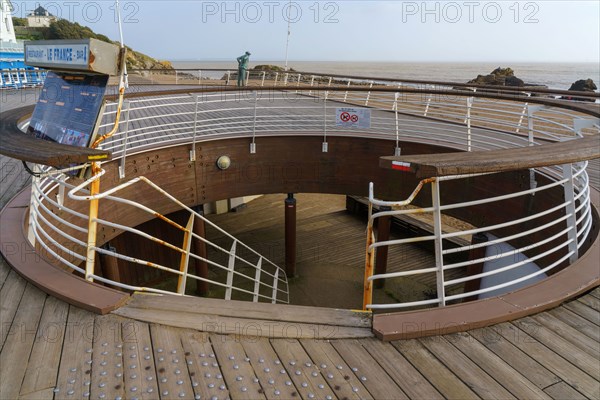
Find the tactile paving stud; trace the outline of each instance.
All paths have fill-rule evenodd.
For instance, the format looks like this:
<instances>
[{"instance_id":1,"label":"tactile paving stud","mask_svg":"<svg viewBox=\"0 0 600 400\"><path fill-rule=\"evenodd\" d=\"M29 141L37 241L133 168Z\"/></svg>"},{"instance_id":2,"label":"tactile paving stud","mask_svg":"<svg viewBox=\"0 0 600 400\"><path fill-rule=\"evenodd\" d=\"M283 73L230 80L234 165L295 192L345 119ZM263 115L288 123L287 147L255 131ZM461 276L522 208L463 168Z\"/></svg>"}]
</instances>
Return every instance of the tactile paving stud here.
<instances>
[{"instance_id":1,"label":"tactile paving stud","mask_svg":"<svg viewBox=\"0 0 600 400\"><path fill-rule=\"evenodd\" d=\"M357 372L358 370L358 368L354 367L351 368L353 372Z\"/></svg>"}]
</instances>

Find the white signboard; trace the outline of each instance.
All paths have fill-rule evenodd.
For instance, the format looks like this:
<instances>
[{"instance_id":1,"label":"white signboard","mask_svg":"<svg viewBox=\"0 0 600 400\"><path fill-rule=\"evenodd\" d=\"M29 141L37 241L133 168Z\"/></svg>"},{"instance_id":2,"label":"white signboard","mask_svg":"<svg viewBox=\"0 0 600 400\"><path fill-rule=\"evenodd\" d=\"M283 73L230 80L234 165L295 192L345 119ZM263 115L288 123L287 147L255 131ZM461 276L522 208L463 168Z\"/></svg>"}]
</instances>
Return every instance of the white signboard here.
<instances>
[{"instance_id":1,"label":"white signboard","mask_svg":"<svg viewBox=\"0 0 600 400\"><path fill-rule=\"evenodd\" d=\"M367 129L371 127L371 109L367 108L345 107L341 108L336 108L336 126L341 127L350 128L354 128Z\"/></svg>"},{"instance_id":2,"label":"white signboard","mask_svg":"<svg viewBox=\"0 0 600 400\"><path fill-rule=\"evenodd\" d=\"M82 66L88 66L89 50L89 46L86 44L69 44L37 45L30 45L32 44L26 46L26 61L29 63L39 63L63 65Z\"/></svg>"}]
</instances>

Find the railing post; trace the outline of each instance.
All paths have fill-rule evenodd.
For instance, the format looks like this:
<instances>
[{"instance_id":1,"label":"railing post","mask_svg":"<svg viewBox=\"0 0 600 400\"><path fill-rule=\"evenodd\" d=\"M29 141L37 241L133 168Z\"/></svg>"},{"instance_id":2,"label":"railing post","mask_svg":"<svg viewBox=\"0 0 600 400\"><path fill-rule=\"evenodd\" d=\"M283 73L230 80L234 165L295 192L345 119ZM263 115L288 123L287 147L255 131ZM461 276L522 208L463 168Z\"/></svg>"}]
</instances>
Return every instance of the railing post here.
<instances>
[{"instance_id":1,"label":"railing post","mask_svg":"<svg viewBox=\"0 0 600 400\"><path fill-rule=\"evenodd\" d=\"M574 263L578 258L577 222L575 199L575 193L573 181L573 168L572 164L562 164L563 174L563 179L567 180L564 185L564 195L566 204L565 209L566 214L569 215L566 221L567 222L567 226L571 228L568 232L568 238L570 241L568 249L572 254L569 259L570 263Z\"/></svg>"},{"instance_id":2,"label":"railing post","mask_svg":"<svg viewBox=\"0 0 600 400\"><path fill-rule=\"evenodd\" d=\"M528 146L534 146L534 121L533 114L545 108L545 106L541 105L527 105L528 136ZM537 186L537 182L535 179L535 170L532 168L529 169L530 179L530 189L535 189ZM533 197L536 193L531 193Z\"/></svg>"},{"instance_id":3,"label":"railing post","mask_svg":"<svg viewBox=\"0 0 600 400\"><path fill-rule=\"evenodd\" d=\"M198 114L198 110L200 98L201 95L196 95L195 98L195 109L194 118L193 133L193 137L192 148L190 152L190 161L194 162L195 160L196 162L196 144L197 130Z\"/></svg>"},{"instance_id":4,"label":"railing post","mask_svg":"<svg viewBox=\"0 0 600 400\"><path fill-rule=\"evenodd\" d=\"M314 85L315 76L313 75L311 75L311 84L310 82L311 89ZM309 92L309 95L312 95L312 88Z\"/></svg>"},{"instance_id":5,"label":"railing post","mask_svg":"<svg viewBox=\"0 0 600 400\"><path fill-rule=\"evenodd\" d=\"M325 91L324 100L324 123L323 128L324 136L324 140L322 144L322 150L323 154L328 152L327 131L327 107L328 91Z\"/></svg>"},{"instance_id":6,"label":"railing post","mask_svg":"<svg viewBox=\"0 0 600 400\"><path fill-rule=\"evenodd\" d=\"M367 94L366 100L365 102L365 106L368 106L369 100L370 100L371 92L370 90ZM369 89L373 89L372 88L374 84L374 81L371 81L370 84Z\"/></svg>"},{"instance_id":7,"label":"railing post","mask_svg":"<svg viewBox=\"0 0 600 400\"><path fill-rule=\"evenodd\" d=\"M279 74L277 71L275 74L274 85L275 88L277 85Z\"/></svg>"},{"instance_id":8,"label":"railing post","mask_svg":"<svg viewBox=\"0 0 600 400\"><path fill-rule=\"evenodd\" d=\"M395 111L395 119L396 139L395 156L400 156L401 150L399 146L399 123L398 106L397 106L400 93L395 93L394 109Z\"/></svg>"},{"instance_id":9,"label":"railing post","mask_svg":"<svg viewBox=\"0 0 600 400\"><path fill-rule=\"evenodd\" d=\"M264 86L266 75L266 71L263 71L262 74L261 87L265 87Z\"/></svg>"},{"instance_id":10,"label":"railing post","mask_svg":"<svg viewBox=\"0 0 600 400\"><path fill-rule=\"evenodd\" d=\"M99 176L90 183L90 202L88 220L88 233L86 253L85 279L93 283L93 278L95 266L95 259L96 251L95 251L97 235L97 221L99 206L99 199L93 197L100 193L100 178ZM100 167L98 163L94 162L91 167L92 174L97 176L100 172Z\"/></svg>"},{"instance_id":11,"label":"railing post","mask_svg":"<svg viewBox=\"0 0 600 400\"><path fill-rule=\"evenodd\" d=\"M28 229L28 240L35 248L36 240L34 231L37 224L37 203L35 199L37 195L37 187L39 183L40 178L35 175L32 175L32 188L30 198L29 216ZM38 164L33 164L31 169L35 172L39 172Z\"/></svg>"},{"instance_id":12,"label":"railing post","mask_svg":"<svg viewBox=\"0 0 600 400\"><path fill-rule=\"evenodd\" d=\"M343 101L346 102L347 100L348 95L349 91L348 89L347 89L344 96L344 97ZM351 80L349 79L347 84L347 88L348 88L349 88L351 84Z\"/></svg>"},{"instance_id":13,"label":"railing post","mask_svg":"<svg viewBox=\"0 0 600 400\"><path fill-rule=\"evenodd\" d=\"M130 112L130 101L126 100L122 103L125 110L124 117L125 126L123 142L122 149L122 154L119 167L118 166L119 178L124 179L126 175L125 169L126 167L127 145L128 143L128 132Z\"/></svg>"},{"instance_id":14,"label":"railing post","mask_svg":"<svg viewBox=\"0 0 600 400\"><path fill-rule=\"evenodd\" d=\"M290 75L286 72L284 76L284 83L283 81L284 86L287 86L288 80L288 76Z\"/></svg>"},{"instance_id":15,"label":"railing post","mask_svg":"<svg viewBox=\"0 0 600 400\"><path fill-rule=\"evenodd\" d=\"M200 70L198 70L198 84L201 85L202 75L202 71Z\"/></svg>"},{"instance_id":16,"label":"railing post","mask_svg":"<svg viewBox=\"0 0 600 400\"><path fill-rule=\"evenodd\" d=\"M515 133L519 133L522 126L523 118L524 120L525 115L527 115L527 112L529 104L527 101L524 105L522 112L519 119ZM531 93L525 93L527 97L531 97Z\"/></svg>"},{"instance_id":17,"label":"railing post","mask_svg":"<svg viewBox=\"0 0 600 400\"><path fill-rule=\"evenodd\" d=\"M441 214L440 189L439 181L437 178L432 181L432 187L433 215L434 229L435 243L434 241L435 249L435 256L437 272L437 293L440 306L445 306L445 295L444 274L442 231Z\"/></svg>"},{"instance_id":18,"label":"railing post","mask_svg":"<svg viewBox=\"0 0 600 400\"><path fill-rule=\"evenodd\" d=\"M246 74L245 85L243 86L248 86L249 82L250 75L250 71L248 70L247 69Z\"/></svg>"},{"instance_id":19,"label":"railing post","mask_svg":"<svg viewBox=\"0 0 600 400\"><path fill-rule=\"evenodd\" d=\"M276 304L277 300L278 283L279 277L279 269L276 269L274 276L273 288L272 299L272 304Z\"/></svg>"},{"instance_id":20,"label":"railing post","mask_svg":"<svg viewBox=\"0 0 600 400\"><path fill-rule=\"evenodd\" d=\"M231 71L227 71L226 75L227 75L226 81L225 85L228 86L230 82L231 75Z\"/></svg>"},{"instance_id":21,"label":"railing post","mask_svg":"<svg viewBox=\"0 0 600 400\"><path fill-rule=\"evenodd\" d=\"M472 97L468 97L467 100L467 113L466 117L467 133L467 151L471 152L472 148L472 139L471 118L471 110L473 103L474 98Z\"/></svg>"},{"instance_id":22,"label":"railing post","mask_svg":"<svg viewBox=\"0 0 600 400\"><path fill-rule=\"evenodd\" d=\"M257 91L253 91L254 97L254 115L253 119L252 138L252 142L250 146L250 151L251 155L256 153L256 148L255 137L256 133L257 113L257 108L258 96Z\"/></svg>"},{"instance_id":23,"label":"railing post","mask_svg":"<svg viewBox=\"0 0 600 400\"><path fill-rule=\"evenodd\" d=\"M433 93L429 93L427 97L426 105L423 116L426 117L428 113L430 106L430 105L432 98ZM429 89L429 85L425 85L426 90L428 87Z\"/></svg>"},{"instance_id":24,"label":"railing post","mask_svg":"<svg viewBox=\"0 0 600 400\"><path fill-rule=\"evenodd\" d=\"M369 213L368 218L366 248L363 294L363 310L367 311L367 305L372 304L373 282L368 279L373 275L375 260L375 249L370 249L371 245L373 245L375 241L372 222L371 220L372 210L372 203L369 203ZM372 187L372 183L369 185Z\"/></svg>"},{"instance_id":25,"label":"railing post","mask_svg":"<svg viewBox=\"0 0 600 400\"><path fill-rule=\"evenodd\" d=\"M189 259L192 240L193 235L192 234L193 227L195 214L191 212L184 234L182 249L185 251L181 255L180 266L179 271L184 275L179 275L178 280L177 290L178 294L183 295L185 294L188 273Z\"/></svg>"},{"instance_id":26,"label":"railing post","mask_svg":"<svg viewBox=\"0 0 600 400\"><path fill-rule=\"evenodd\" d=\"M178 72L179 71L175 70L175 76L176 80L175 78L176 82L175 82L177 86L178 84Z\"/></svg>"},{"instance_id":27,"label":"railing post","mask_svg":"<svg viewBox=\"0 0 600 400\"><path fill-rule=\"evenodd\" d=\"M235 257L236 250L237 240L235 240L232 246L230 251L229 258L227 278L226 287L225 300L231 300L233 283L234 273L235 262L236 256Z\"/></svg>"},{"instance_id":28,"label":"railing post","mask_svg":"<svg viewBox=\"0 0 600 400\"><path fill-rule=\"evenodd\" d=\"M253 298L253 302L259 302L260 283L262 268L262 257L260 257L256 267L255 278L254 293Z\"/></svg>"}]
</instances>

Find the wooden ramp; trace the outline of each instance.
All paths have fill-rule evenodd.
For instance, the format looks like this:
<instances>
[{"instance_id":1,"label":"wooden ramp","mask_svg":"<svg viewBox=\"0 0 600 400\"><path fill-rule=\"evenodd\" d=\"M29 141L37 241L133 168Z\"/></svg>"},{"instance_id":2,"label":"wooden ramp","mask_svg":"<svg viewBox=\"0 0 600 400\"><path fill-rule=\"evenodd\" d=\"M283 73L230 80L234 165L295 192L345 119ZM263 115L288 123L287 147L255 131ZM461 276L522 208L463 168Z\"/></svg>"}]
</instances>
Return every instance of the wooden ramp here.
<instances>
[{"instance_id":1,"label":"wooden ramp","mask_svg":"<svg viewBox=\"0 0 600 400\"><path fill-rule=\"evenodd\" d=\"M159 295L135 293L127 304L112 312L117 315L142 321L215 333L277 338L300 339L364 338L374 336L371 332L371 313L338 309L259 303L167 295Z\"/></svg>"}]
</instances>

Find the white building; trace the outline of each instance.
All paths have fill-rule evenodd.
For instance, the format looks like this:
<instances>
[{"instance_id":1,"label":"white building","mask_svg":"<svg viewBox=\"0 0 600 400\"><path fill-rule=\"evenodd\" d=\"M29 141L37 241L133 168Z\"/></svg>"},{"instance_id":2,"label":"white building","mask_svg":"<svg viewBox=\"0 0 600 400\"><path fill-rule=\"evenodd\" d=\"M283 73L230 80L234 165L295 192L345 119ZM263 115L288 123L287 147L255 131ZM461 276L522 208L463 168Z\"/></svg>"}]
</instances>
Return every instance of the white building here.
<instances>
[{"instance_id":1,"label":"white building","mask_svg":"<svg viewBox=\"0 0 600 400\"><path fill-rule=\"evenodd\" d=\"M41 6L39 6L28 15L27 16L27 22L29 27L49 27L51 23L57 20L57 17L54 16Z\"/></svg>"}]
</instances>

